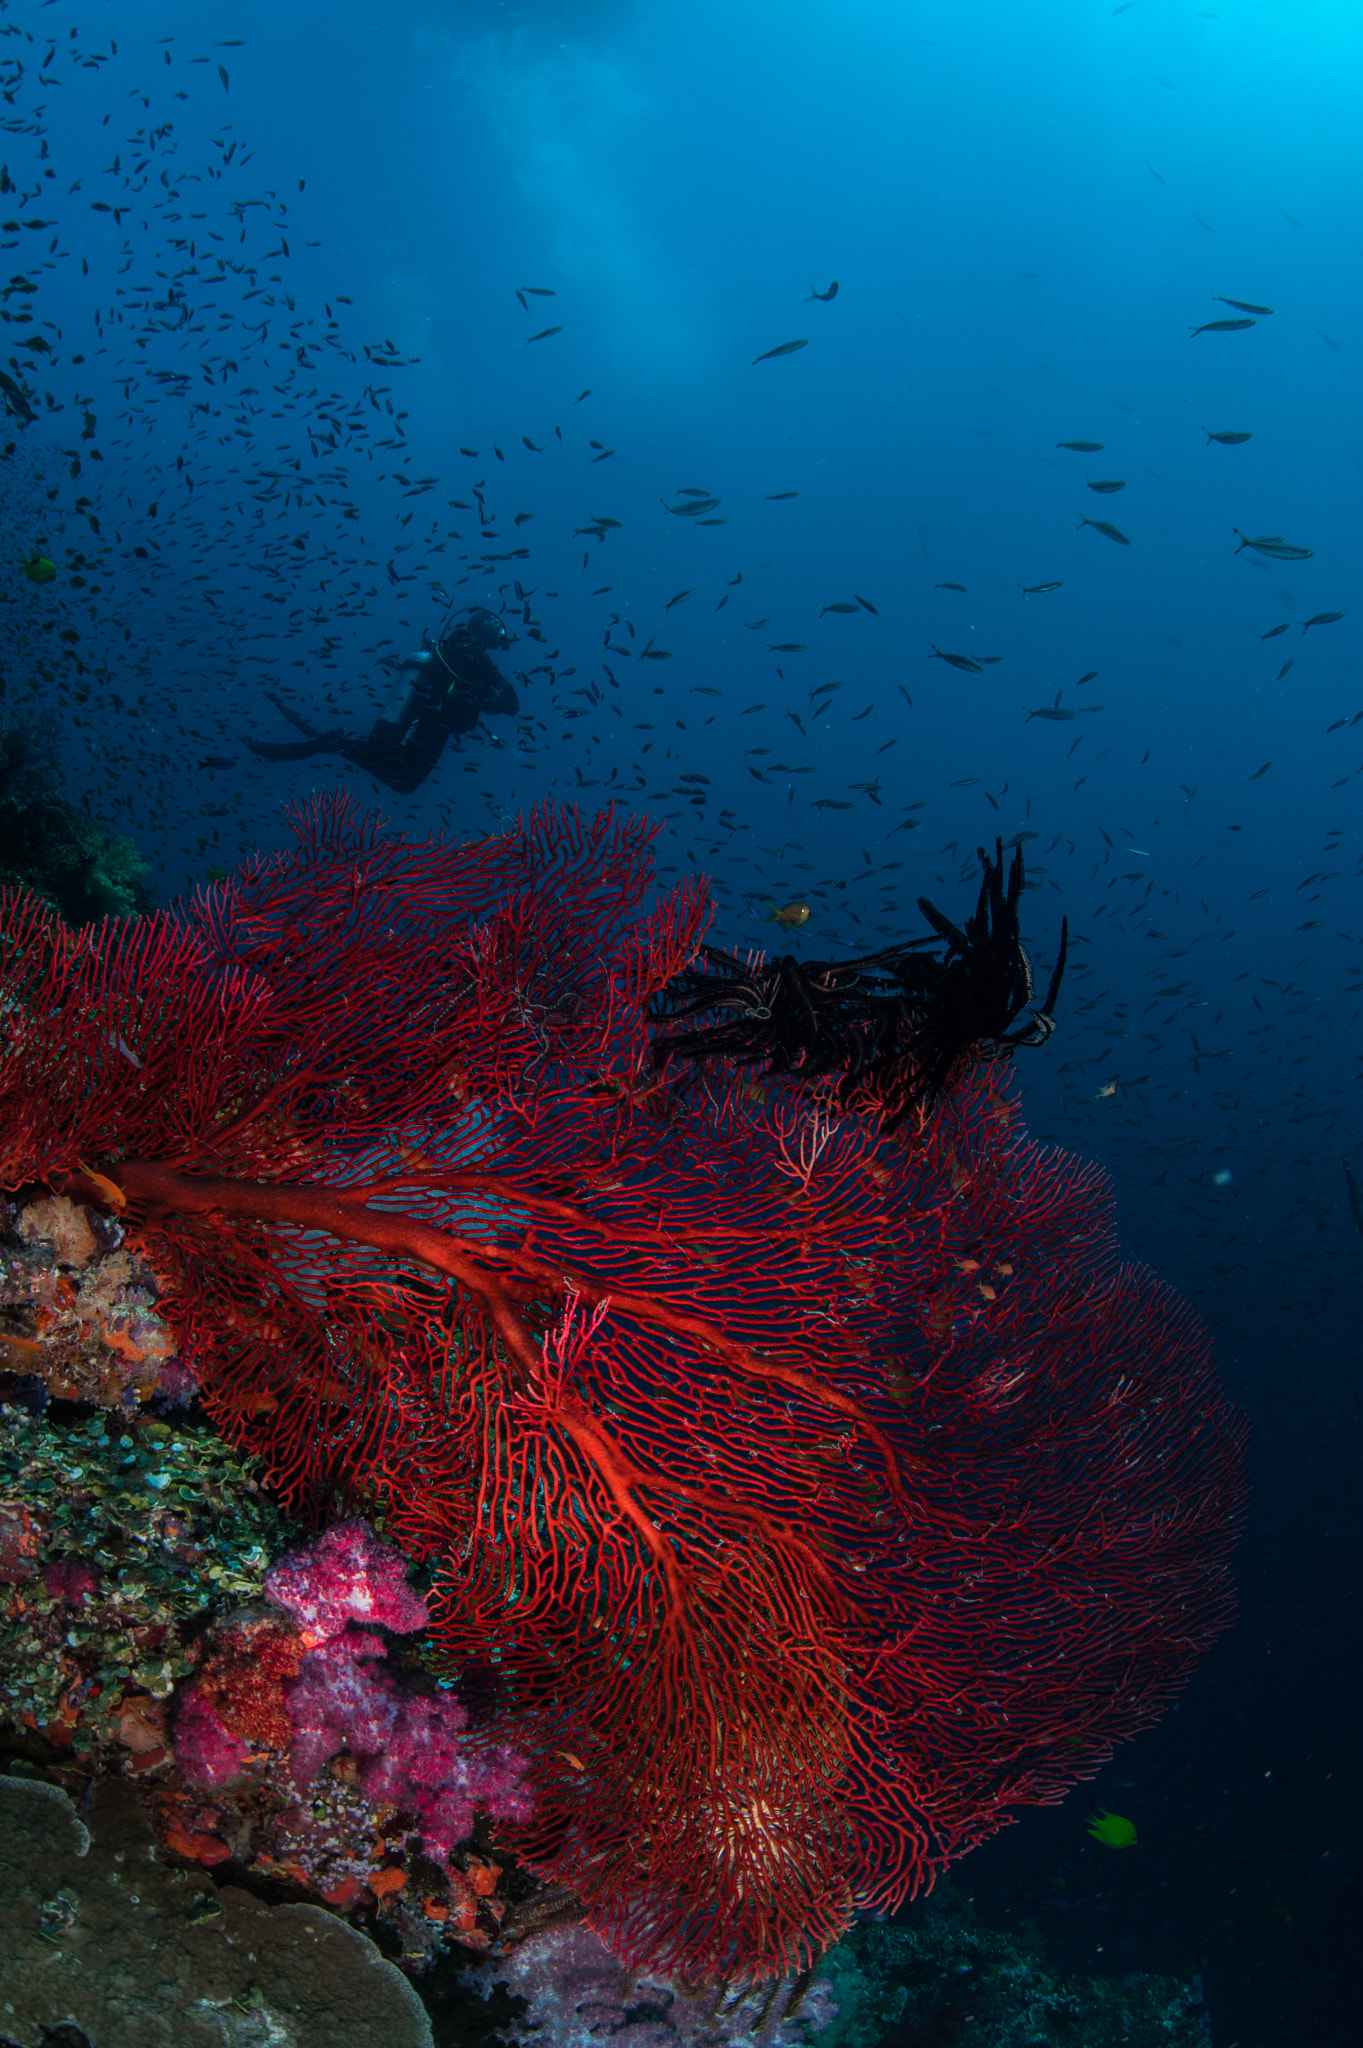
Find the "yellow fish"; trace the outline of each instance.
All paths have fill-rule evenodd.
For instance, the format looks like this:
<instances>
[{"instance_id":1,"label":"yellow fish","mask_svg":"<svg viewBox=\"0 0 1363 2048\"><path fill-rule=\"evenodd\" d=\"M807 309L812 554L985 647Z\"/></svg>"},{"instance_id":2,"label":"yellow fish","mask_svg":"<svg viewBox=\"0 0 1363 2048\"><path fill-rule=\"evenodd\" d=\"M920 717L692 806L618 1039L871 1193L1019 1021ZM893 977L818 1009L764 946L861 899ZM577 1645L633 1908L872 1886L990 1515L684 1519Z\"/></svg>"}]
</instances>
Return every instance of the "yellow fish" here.
<instances>
[{"instance_id":1,"label":"yellow fish","mask_svg":"<svg viewBox=\"0 0 1363 2048\"><path fill-rule=\"evenodd\" d=\"M1095 1102L1115 1098L1119 1084L1114 1080L1101 1087L1091 1099Z\"/></svg>"},{"instance_id":2,"label":"yellow fish","mask_svg":"<svg viewBox=\"0 0 1363 2048\"><path fill-rule=\"evenodd\" d=\"M47 584L54 580L57 574L56 565L51 559L33 552L20 563L21 572L36 584Z\"/></svg>"},{"instance_id":3,"label":"yellow fish","mask_svg":"<svg viewBox=\"0 0 1363 2048\"><path fill-rule=\"evenodd\" d=\"M810 907L802 902L794 901L780 908L772 906L766 918L760 921L776 921L784 930L793 930L802 927L811 915Z\"/></svg>"},{"instance_id":4,"label":"yellow fish","mask_svg":"<svg viewBox=\"0 0 1363 2048\"><path fill-rule=\"evenodd\" d=\"M1087 1824L1090 1835L1097 1841L1110 1848L1119 1849L1137 1845L1139 1836L1134 1825L1128 1818L1106 1811L1093 1813Z\"/></svg>"}]
</instances>

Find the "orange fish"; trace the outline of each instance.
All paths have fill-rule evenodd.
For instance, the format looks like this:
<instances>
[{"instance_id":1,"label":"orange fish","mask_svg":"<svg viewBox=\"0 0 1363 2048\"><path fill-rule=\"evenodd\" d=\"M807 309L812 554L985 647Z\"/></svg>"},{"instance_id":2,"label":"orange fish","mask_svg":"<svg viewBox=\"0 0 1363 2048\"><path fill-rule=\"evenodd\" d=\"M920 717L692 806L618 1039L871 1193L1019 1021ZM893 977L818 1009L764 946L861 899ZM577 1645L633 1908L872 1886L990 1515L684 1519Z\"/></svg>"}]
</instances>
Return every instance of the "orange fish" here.
<instances>
[{"instance_id":1,"label":"orange fish","mask_svg":"<svg viewBox=\"0 0 1363 2048\"><path fill-rule=\"evenodd\" d=\"M81 1170L94 1185L103 1200L120 1213L126 1209L127 1199L122 1189L107 1176L89 1167L82 1161L78 1161Z\"/></svg>"}]
</instances>

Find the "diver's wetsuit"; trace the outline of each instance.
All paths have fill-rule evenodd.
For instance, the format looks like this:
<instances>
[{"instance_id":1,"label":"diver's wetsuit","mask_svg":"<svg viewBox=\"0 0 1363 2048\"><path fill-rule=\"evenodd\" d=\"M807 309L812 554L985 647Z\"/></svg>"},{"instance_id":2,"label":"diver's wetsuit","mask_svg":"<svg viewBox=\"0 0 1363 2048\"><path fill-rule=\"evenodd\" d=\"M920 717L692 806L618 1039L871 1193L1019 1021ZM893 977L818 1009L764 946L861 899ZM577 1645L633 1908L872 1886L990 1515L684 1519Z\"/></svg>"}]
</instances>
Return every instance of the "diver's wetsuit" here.
<instances>
[{"instance_id":1,"label":"diver's wetsuit","mask_svg":"<svg viewBox=\"0 0 1363 2048\"><path fill-rule=\"evenodd\" d=\"M280 712L306 736L295 742L270 743L248 738L246 744L258 755L275 760L304 758L318 752L337 752L399 794L413 793L439 760L447 738L471 731L484 713L515 716L519 710L518 696L490 659L488 649L508 645L505 629L494 614L483 611L400 665L400 680L368 736L347 737L339 728L317 733L277 698L272 698Z\"/></svg>"}]
</instances>

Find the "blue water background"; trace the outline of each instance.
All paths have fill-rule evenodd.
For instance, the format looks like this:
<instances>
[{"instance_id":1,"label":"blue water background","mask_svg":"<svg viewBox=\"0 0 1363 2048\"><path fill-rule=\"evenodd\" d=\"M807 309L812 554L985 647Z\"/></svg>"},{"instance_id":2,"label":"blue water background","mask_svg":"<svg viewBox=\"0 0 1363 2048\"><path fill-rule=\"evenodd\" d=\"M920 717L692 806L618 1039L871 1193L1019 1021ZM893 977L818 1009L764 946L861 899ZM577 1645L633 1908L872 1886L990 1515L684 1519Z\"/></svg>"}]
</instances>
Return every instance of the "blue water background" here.
<instances>
[{"instance_id":1,"label":"blue water background","mask_svg":"<svg viewBox=\"0 0 1363 2048\"><path fill-rule=\"evenodd\" d=\"M719 942L765 943L771 904L810 903L800 954L840 956L922 931L915 896L966 911L977 845L1031 831L1027 937L1046 972L1066 912L1076 944L1052 1044L1020 1058L1030 1128L1108 1166L1124 1241L1197 1304L1257 1432L1255 1518L1239 1564L1244 1616L1162 1728L1121 1754L1095 1793L1139 1825L1141 1848L1124 1857L1087 1846L1081 1793L979 1852L962 1871L987 1914L1036 1921L1055 1960L1080 1970L1203 1969L1219 2048L1357 2040L1348 1962L1357 1916L1360 1239L1340 1161L1359 1158L1360 774L1359 96L1363 19L1340 0L1003 4L393 5L99 5L11 8L5 20L59 44L48 90L26 81L3 144L21 187L53 168L47 232L15 234L56 354L30 381L64 407L19 436L4 516L11 546L50 549L60 578L7 594L9 705L27 705L43 623L76 622L89 675L38 692L73 789L145 848L162 901L247 849L284 844L283 802L339 781L409 830L480 834L547 794L594 807L604 790L663 819L662 868L715 876ZM323 724L366 730L390 680L380 664L441 621L447 598L520 608L517 578L546 638L517 640L508 671L556 659L521 688L524 722L492 721L405 800L336 763L256 764L241 736L288 737L266 687ZM1232 311L1215 294L1273 307L1245 332L1189 334ZM317 442L351 407L391 449ZM1298 564L1237 550L1234 528L1311 548ZM688 486L722 500L711 528L668 512ZM97 593L70 588L74 549L107 550ZM498 538L454 507L479 482ZM932 647L998 661L966 674L932 657ZM1208 445L1203 430L1251 432L1244 446ZM99 423L82 444L77 396Z\"/></svg>"}]
</instances>

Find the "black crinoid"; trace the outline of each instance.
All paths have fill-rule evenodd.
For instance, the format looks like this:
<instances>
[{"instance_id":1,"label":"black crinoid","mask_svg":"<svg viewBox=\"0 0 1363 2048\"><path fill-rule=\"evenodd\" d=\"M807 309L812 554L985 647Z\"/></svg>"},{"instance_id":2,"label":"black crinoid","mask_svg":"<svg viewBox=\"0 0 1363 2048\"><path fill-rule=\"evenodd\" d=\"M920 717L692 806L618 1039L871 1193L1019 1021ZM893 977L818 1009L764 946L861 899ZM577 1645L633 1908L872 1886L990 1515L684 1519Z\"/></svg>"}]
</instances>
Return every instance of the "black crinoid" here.
<instances>
[{"instance_id":1,"label":"black crinoid","mask_svg":"<svg viewBox=\"0 0 1363 2048\"><path fill-rule=\"evenodd\" d=\"M685 1089L707 1062L724 1059L770 1074L793 1073L811 1079L841 1072L843 1099L876 1100L888 1130L941 1095L963 1062L1008 1055L1016 1048L1048 1039L1067 954L1067 925L1062 922L1058 956L1043 1003L1018 1024L1036 998L1032 970L1020 939L1018 908L1025 867L1018 847L1006 872L1001 840L992 858L981 848L982 881L975 912L960 929L923 897L918 903L933 935L852 960L802 962L789 955L754 963L710 946L660 993L654 1015L659 1027L686 1023L686 1029L658 1029L653 1046L658 1066L689 1062L677 1085Z\"/></svg>"}]
</instances>

